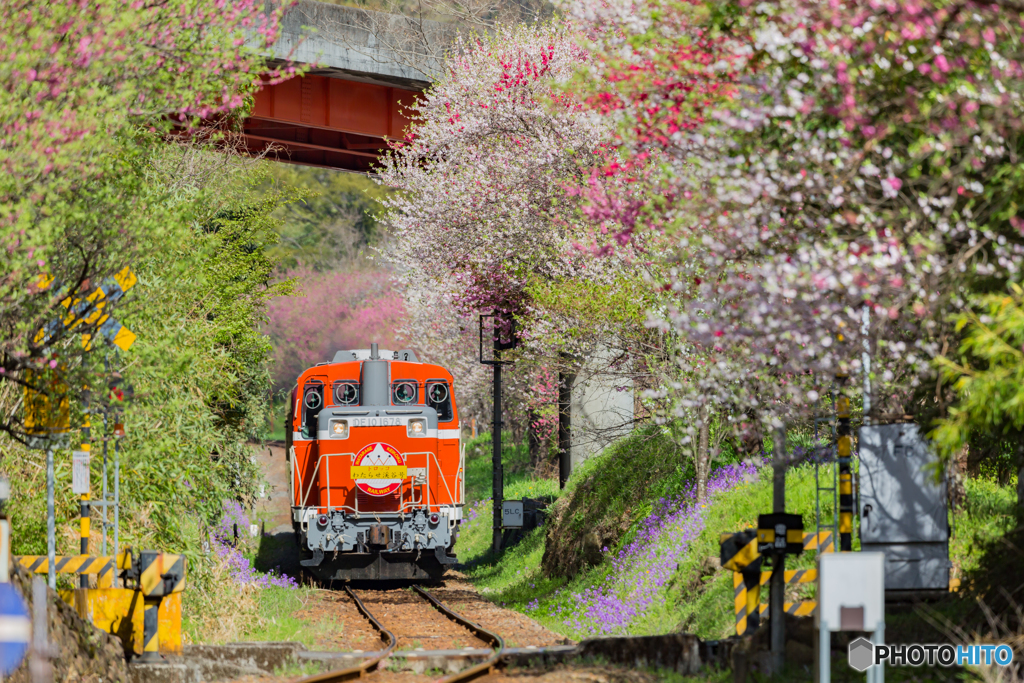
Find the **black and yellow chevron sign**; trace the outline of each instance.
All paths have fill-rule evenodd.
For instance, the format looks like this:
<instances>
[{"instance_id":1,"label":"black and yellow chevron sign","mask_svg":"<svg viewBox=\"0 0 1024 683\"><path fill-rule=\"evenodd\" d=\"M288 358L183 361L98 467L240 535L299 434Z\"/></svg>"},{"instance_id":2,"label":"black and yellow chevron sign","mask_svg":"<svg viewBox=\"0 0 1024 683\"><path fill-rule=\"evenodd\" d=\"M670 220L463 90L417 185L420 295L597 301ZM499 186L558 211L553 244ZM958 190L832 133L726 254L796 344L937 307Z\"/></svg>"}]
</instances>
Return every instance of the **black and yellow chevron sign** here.
<instances>
[{"instance_id":1,"label":"black and yellow chevron sign","mask_svg":"<svg viewBox=\"0 0 1024 683\"><path fill-rule=\"evenodd\" d=\"M62 329L72 331L82 326L95 329L101 336L123 350L128 350L136 339L136 335L109 314L107 307L122 297L139 280L130 267L126 267L111 278L105 280L91 292L81 297L67 296L60 302L67 312L39 330L35 338L36 343L45 344ZM52 276L41 276L38 287L41 290L48 290L54 283ZM91 333L82 333L82 346L87 350L91 348L93 336Z\"/></svg>"},{"instance_id":2,"label":"black and yellow chevron sign","mask_svg":"<svg viewBox=\"0 0 1024 683\"><path fill-rule=\"evenodd\" d=\"M57 555L54 559L54 573L68 573L80 575L97 575L101 583L113 577L113 572L117 569L126 569L131 562L131 553L120 553L117 557L107 556L76 555L70 556ZM49 573L49 561L47 556L43 555L15 556L17 564L31 573Z\"/></svg>"},{"instance_id":3,"label":"black and yellow chevron sign","mask_svg":"<svg viewBox=\"0 0 1024 683\"><path fill-rule=\"evenodd\" d=\"M139 588L145 597L161 597L184 591L186 575L186 559L184 555L158 552L154 551L143 551L140 555L140 565Z\"/></svg>"},{"instance_id":4,"label":"black and yellow chevron sign","mask_svg":"<svg viewBox=\"0 0 1024 683\"><path fill-rule=\"evenodd\" d=\"M734 606L736 633L742 635L758 628L762 619L767 618L768 605L760 604L761 587L769 582L772 572L761 570L763 557L757 550L759 539L765 543L763 534L759 534L759 530L749 529L741 532L720 534L720 560L723 568L733 570ZM802 533L802 546L803 551L836 552L832 532L825 531L816 533ZM803 584L816 582L817 578L817 569L785 571L784 576L786 584ZM787 614L798 616L810 616L814 614L817 604L814 600L784 604ZM786 541L797 541L794 535Z\"/></svg>"},{"instance_id":5,"label":"black and yellow chevron sign","mask_svg":"<svg viewBox=\"0 0 1024 683\"><path fill-rule=\"evenodd\" d=\"M787 614L800 617L812 616L816 613L817 601L801 601L799 602L788 602L784 603L784 609ZM769 605L764 604L759 606L761 617L766 619L770 614Z\"/></svg>"},{"instance_id":6,"label":"black and yellow chevron sign","mask_svg":"<svg viewBox=\"0 0 1024 683\"><path fill-rule=\"evenodd\" d=\"M760 579L762 561L762 557L757 550L757 530L749 529L731 534L722 534L720 538L720 559L722 567L734 570L734 607L737 633L743 635L748 629L753 630L759 626L759 613L757 608L760 598Z\"/></svg>"}]
</instances>

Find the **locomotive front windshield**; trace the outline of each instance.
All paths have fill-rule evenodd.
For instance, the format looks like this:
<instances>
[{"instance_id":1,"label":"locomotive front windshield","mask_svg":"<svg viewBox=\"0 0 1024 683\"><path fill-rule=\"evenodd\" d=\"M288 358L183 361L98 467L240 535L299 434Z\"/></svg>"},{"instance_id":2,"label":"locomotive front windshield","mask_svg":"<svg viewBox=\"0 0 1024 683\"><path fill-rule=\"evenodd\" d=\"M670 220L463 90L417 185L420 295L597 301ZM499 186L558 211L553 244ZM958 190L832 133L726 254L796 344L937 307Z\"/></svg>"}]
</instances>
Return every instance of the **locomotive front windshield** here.
<instances>
[{"instance_id":1,"label":"locomotive front windshield","mask_svg":"<svg viewBox=\"0 0 1024 683\"><path fill-rule=\"evenodd\" d=\"M319 414L324 404L324 391L323 383L315 380L306 384L303 390L302 421L302 434L308 438L316 435Z\"/></svg>"},{"instance_id":2,"label":"locomotive front windshield","mask_svg":"<svg viewBox=\"0 0 1024 683\"><path fill-rule=\"evenodd\" d=\"M409 405L418 403L418 383L414 380L400 380L393 383L392 388L392 403L396 405Z\"/></svg>"},{"instance_id":3,"label":"locomotive front windshield","mask_svg":"<svg viewBox=\"0 0 1024 683\"><path fill-rule=\"evenodd\" d=\"M434 409L437 413L439 422L445 422L449 421L453 418L453 414L450 389L446 381L440 380L427 381L426 388L426 402L427 406Z\"/></svg>"},{"instance_id":4,"label":"locomotive front windshield","mask_svg":"<svg viewBox=\"0 0 1024 683\"><path fill-rule=\"evenodd\" d=\"M351 381L342 381L334 383L334 401L336 405L343 406L350 406L359 405L360 401L359 382Z\"/></svg>"}]
</instances>

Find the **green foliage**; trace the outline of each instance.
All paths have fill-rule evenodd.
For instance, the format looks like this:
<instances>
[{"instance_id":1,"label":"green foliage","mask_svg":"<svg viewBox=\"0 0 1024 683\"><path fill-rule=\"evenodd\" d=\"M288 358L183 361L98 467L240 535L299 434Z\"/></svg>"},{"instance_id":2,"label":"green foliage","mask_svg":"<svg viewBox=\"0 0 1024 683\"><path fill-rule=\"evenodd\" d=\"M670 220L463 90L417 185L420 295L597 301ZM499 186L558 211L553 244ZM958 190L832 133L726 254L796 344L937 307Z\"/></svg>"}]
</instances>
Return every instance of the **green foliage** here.
<instances>
[{"instance_id":1,"label":"green foliage","mask_svg":"<svg viewBox=\"0 0 1024 683\"><path fill-rule=\"evenodd\" d=\"M965 479L965 498L962 510L958 510L954 520L954 527L950 545L950 552L953 557L958 573L962 576L976 570L981 554L985 547L1001 537L1013 528L1015 500L1012 480L1009 486L1000 485L995 479L987 477Z\"/></svg>"},{"instance_id":2,"label":"green foliage","mask_svg":"<svg viewBox=\"0 0 1024 683\"><path fill-rule=\"evenodd\" d=\"M945 381L951 383L958 402L949 408L948 416L937 421L930 437L945 457L951 457L973 438L997 439L1006 436L1017 442L1024 433L1024 289L1010 282L1010 295L991 295L981 296L978 308L984 312L981 316L968 309L955 317L957 331L963 334L958 358L940 356L934 361ZM1017 467L1024 467L1019 453ZM998 454L1008 457L1005 448ZM1017 504L1024 504L1023 498Z\"/></svg>"},{"instance_id":3,"label":"green foliage","mask_svg":"<svg viewBox=\"0 0 1024 683\"><path fill-rule=\"evenodd\" d=\"M277 77L256 50L275 34L281 11L252 0L232 0L217 11L189 0L131 4L115 0L40 3L14 0L0 16L0 35L4 36L0 68L5 96L0 99L0 155L5 170L0 176L0 268L5 275L0 287L0 369L0 383L37 384L29 373L44 369L74 389L90 383L90 363L84 356L81 333L95 334L104 317L84 311L74 329L51 326L45 336L39 330L68 315L64 306L75 306L106 278L126 267L164 254L179 237L178 228L188 223L190 201L204 180L195 173L219 172L190 154L166 154L168 147L200 148L194 144L167 144L172 129L231 115L252 89L257 72ZM27 437L21 410L4 410L0 428L24 443Z\"/></svg>"},{"instance_id":4,"label":"green foliage","mask_svg":"<svg viewBox=\"0 0 1024 683\"><path fill-rule=\"evenodd\" d=\"M658 300L649 283L634 274L616 273L614 284L605 284L591 280L562 278L555 280L533 278L525 289L539 315L546 321L559 320L559 334L571 337L587 336L596 328L624 329L643 328L650 310L657 306Z\"/></svg>"},{"instance_id":5,"label":"green foliage","mask_svg":"<svg viewBox=\"0 0 1024 683\"><path fill-rule=\"evenodd\" d=\"M536 530L497 559L490 556L490 507L485 506L459 539L460 559L471 564L470 576L488 598L529 615L556 632L572 636L572 629L564 619L565 611L575 605L571 596L599 585L611 574L610 552L595 565L585 566L569 577L549 574L541 567L545 556L576 543L579 535L602 525L619 530L612 553L628 542L658 496L678 490L690 475L657 464L670 452L668 443L655 437L635 435L617 443L576 471L558 506L579 510L582 518L591 520L579 527L573 515L554 528ZM715 495L704 510L704 528L680 561L669 584L668 597L663 603L655 603L632 628L636 634L655 634L681 630L709 638L723 638L734 632L732 574L717 568L720 533L755 527L758 515L772 508L772 470L764 467L757 478ZM970 577L978 573L981 554L1013 527L1013 489L988 478L967 479L964 509L956 511L950 553L957 575ZM815 473L813 465L800 465L787 472L787 510L803 515L805 529L815 529ZM938 617L956 623L972 601L952 598L936 607ZM917 613L901 617L899 632L936 635ZM786 600L814 599L814 585L802 584L788 588ZM786 568L803 569L814 567L814 552L789 559ZM827 492L821 498L822 524L827 527L835 511ZM824 486L832 483L832 466L822 466L820 473ZM626 520L616 527L606 520ZM860 548L856 536L853 549Z\"/></svg>"},{"instance_id":6,"label":"green foliage","mask_svg":"<svg viewBox=\"0 0 1024 683\"><path fill-rule=\"evenodd\" d=\"M272 212L293 196L279 193L257 196L254 187L262 180L263 168L250 162L231 162L210 150L168 147L147 170L147 182L141 191L154 193L180 179L163 175L164 168L178 168L185 157L213 174L180 195L173 210L180 219L166 226L167 239L154 240L152 257L131 264L139 280L117 307L117 318L137 335L137 341L126 353L102 344L86 357L82 368L91 388L94 490L98 493L101 449L98 439L111 432L115 420L124 422L127 436L121 443L121 543L197 551L202 524L216 521L224 498L245 499L253 494L260 478L245 442L259 436L266 419L270 385L266 365L271 348L259 330L269 298L289 293L291 283L271 281L275 265L268 252L278 242ZM7 441L5 465L14 485L11 508L15 529L15 553L45 552L43 452L25 450ZM70 489L69 455L65 449L56 452L58 548L76 545L69 523L78 513ZM106 400L105 382L115 370L134 388L135 398L109 410L105 432L102 410Z\"/></svg>"},{"instance_id":7,"label":"green foliage","mask_svg":"<svg viewBox=\"0 0 1024 683\"><path fill-rule=\"evenodd\" d=\"M164 543L180 544L183 540L179 525L184 510L195 511L212 524L220 513L221 499L251 496L259 480L245 441L258 437L266 421L270 385L266 364L271 351L269 340L258 332L269 298L290 292L290 283L272 283L271 276L275 265L266 251L278 241L270 215L287 197L277 195L254 199L250 187L257 178L235 178L240 187L207 208L209 218L183 233L176 249L139 267L139 290L124 321L140 338L124 357L126 379L135 386L137 399L125 409L126 440L122 487L131 501L148 507Z\"/></svg>"},{"instance_id":8,"label":"green foliage","mask_svg":"<svg viewBox=\"0 0 1024 683\"><path fill-rule=\"evenodd\" d=\"M297 188L301 201L281 206L273 216L279 220L280 243L272 249L271 254L287 270L303 265L319 270L329 270L357 256L379 237L379 229L375 215L381 210L380 201L389 191L362 175L318 168L279 164L272 167L263 188Z\"/></svg>"},{"instance_id":9,"label":"green foliage","mask_svg":"<svg viewBox=\"0 0 1024 683\"><path fill-rule=\"evenodd\" d=\"M465 448L466 468L466 497L468 503L492 497L492 441L490 432L481 432L478 436L466 442ZM521 480L530 480L531 476L525 472L529 462L529 454L527 444L516 444L510 432L502 432L502 462L504 470L506 487Z\"/></svg>"}]
</instances>

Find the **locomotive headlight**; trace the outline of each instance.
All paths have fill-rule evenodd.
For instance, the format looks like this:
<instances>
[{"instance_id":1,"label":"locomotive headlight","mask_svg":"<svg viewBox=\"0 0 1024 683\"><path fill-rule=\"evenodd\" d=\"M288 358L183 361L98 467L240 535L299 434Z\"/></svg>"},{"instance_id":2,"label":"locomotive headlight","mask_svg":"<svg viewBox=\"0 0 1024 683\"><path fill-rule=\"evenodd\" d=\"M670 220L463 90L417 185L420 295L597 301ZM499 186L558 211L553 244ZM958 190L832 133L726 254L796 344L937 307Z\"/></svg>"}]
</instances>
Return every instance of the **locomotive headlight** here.
<instances>
[{"instance_id":1,"label":"locomotive headlight","mask_svg":"<svg viewBox=\"0 0 1024 683\"><path fill-rule=\"evenodd\" d=\"M410 419L408 423L408 436L413 437L419 437L426 436L426 420L421 418Z\"/></svg>"},{"instance_id":2,"label":"locomotive headlight","mask_svg":"<svg viewBox=\"0 0 1024 683\"><path fill-rule=\"evenodd\" d=\"M329 423L329 433L332 438L337 438L346 439L349 435L349 428L348 421L343 419L331 419Z\"/></svg>"}]
</instances>

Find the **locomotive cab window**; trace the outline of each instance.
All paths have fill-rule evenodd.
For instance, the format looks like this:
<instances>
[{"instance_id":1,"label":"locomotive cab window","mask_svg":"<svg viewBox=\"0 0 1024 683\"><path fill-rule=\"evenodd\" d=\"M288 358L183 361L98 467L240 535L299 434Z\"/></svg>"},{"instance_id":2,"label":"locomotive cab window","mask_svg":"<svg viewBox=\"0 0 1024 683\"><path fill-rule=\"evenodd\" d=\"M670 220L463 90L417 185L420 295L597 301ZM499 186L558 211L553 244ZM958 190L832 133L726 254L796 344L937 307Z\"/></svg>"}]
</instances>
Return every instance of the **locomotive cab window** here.
<instances>
[{"instance_id":1,"label":"locomotive cab window","mask_svg":"<svg viewBox=\"0 0 1024 683\"><path fill-rule=\"evenodd\" d=\"M425 387L426 404L437 412L439 422L445 422L450 421L453 417L453 412L450 387L446 381L440 380L428 380Z\"/></svg>"},{"instance_id":2,"label":"locomotive cab window","mask_svg":"<svg viewBox=\"0 0 1024 683\"><path fill-rule=\"evenodd\" d=\"M411 405L419 403L419 386L417 380L398 380L392 383L391 397L393 405Z\"/></svg>"},{"instance_id":3,"label":"locomotive cab window","mask_svg":"<svg viewBox=\"0 0 1024 683\"><path fill-rule=\"evenodd\" d=\"M318 415L324 404L324 385L322 381L314 380L304 384L302 398L302 432L304 437L313 438L317 437Z\"/></svg>"},{"instance_id":4,"label":"locomotive cab window","mask_svg":"<svg viewBox=\"0 0 1024 683\"><path fill-rule=\"evenodd\" d=\"M360 404L359 385L358 381L338 381L333 383L333 397L334 405L343 406L355 406Z\"/></svg>"}]
</instances>

